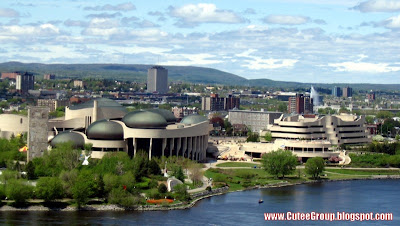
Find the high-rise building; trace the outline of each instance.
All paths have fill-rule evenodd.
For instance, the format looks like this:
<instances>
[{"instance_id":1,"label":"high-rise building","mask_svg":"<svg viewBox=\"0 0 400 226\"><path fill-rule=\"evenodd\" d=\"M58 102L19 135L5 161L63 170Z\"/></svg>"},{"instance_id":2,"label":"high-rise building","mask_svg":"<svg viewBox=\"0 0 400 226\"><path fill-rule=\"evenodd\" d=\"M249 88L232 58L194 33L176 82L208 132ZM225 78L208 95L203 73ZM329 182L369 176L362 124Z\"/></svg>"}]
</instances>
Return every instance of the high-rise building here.
<instances>
[{"instance_id":1,"label":"high-rise building","mask_svg":"<svg viewBox=\"0 0 400 226\"><path fill-rule=\"evenodd\" d=\"M372 93L367 93L366 96L367 100L370 101L375 101L376 97L375 92L370 92Z\"/></svg>"},{"instance_id":2,"label":"high-rise building","mask_svg":"<svg viewBox=\"0 0 400 226\"><path fill-rule=\"evenodd\" d=\"M202 110L211 111L227 111L235 108L239 108L240 106L240 98L229 95L227 98L219 97L218 94L211 94L210 97L202 97Z\"/></svg>"},{"instance_id":3,"label":"high-rise building","mask_svg":"<svg viewBox=\"0 0 400 226\"><path fill-rule=\"evenodd\" d=\"M149 69L148 68L147 85L147 91L152 93L155 92L163 94L168 92L168 70L163 67L159 66L155 66Z\"/></svg>"},{"instance_id":4,"label":"high-rise building","mask_svg":"<svg viewBox=\"0 0 400 226\"><path fill-rule=\"evenodd\" d=\"M45 74L44 76L44 80L54 80L55 79L55 75L53 74Z\"/></svg>"},{"instance_id":5,"label":"high-rise building","mask_svg":"<svg viewBox=\"0 0 400 226\"><path fill-rule=\"evenodd\" d=\"M342 91L340 87L339 87L336 86L332 88L332 95L336 97L341 97L342 95Z\"/></svg>"},{"instance_id":6,"label":"high-rise building","mask_svg":"<svg viewBox=\"0 0 400 226\"><path fill-rule=\"evenodd\" d=\"M350 87L347 87L343 88L343 97L352 97L352 88Z\"/></svg>"},{"instance_id":7,"label":"high-rise building","mask_svg":"<svg viewBox=\"0 0 400 226\"><path fill-rule=\"evenodd\" d=\"M33 90L34 88L34 78L33 74L26 72L25 73L17 74L16 77L16 89L19 93L24 94L28 93L28 90Z\"/></svg>"},{"instance_id":8,"label":"high-rise building","mask_svg":"<svg viewBox=\"0 0 400 226\"><path fill-rule=\"evenodd\" d=\"M301 114L308 114L313 113L313 101L311 97L307 95L301 94L296 94L296 96L292 97L289 98L288 108L288 112L290 113Z\"/></svg>"}]
</instances>

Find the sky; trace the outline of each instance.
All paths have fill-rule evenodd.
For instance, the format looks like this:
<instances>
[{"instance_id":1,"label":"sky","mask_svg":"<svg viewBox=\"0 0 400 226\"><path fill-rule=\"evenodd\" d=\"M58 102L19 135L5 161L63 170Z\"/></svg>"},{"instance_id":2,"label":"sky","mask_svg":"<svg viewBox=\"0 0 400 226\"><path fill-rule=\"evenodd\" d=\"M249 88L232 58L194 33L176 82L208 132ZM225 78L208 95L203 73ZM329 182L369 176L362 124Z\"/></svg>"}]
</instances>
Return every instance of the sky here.
<instances>
[{"instance_id":1,"label":"sky","mask_svg":"<svg viewBox=\"0 0 400 226\"><path fill-rule=\"evenodd\" d=\"M250 0L224 0L206 1L186 0L164 1L156 0L136 1L116 0L110 1L56 0L0 0L0 62L17 61L27 63L95 63L169 65L210 67L238 75L249 79L264 78L273 80L318 83L375 83L398 84L400 77L400 0Z\"/></svg>"}]
</instances>

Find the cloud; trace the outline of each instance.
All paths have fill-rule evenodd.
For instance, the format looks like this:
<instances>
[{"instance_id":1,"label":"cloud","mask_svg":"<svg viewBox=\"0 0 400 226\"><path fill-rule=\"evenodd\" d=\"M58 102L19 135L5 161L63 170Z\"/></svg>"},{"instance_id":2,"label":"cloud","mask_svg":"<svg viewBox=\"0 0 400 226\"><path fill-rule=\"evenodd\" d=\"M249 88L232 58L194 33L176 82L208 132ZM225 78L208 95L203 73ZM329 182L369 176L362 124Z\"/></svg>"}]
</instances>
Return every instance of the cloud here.
<instances>
[{"instance_id":1,"label":"cloud","mask_svg":"<svg viewBox=\"0 0 400 226\"><path fill-rule=\"evenodd\" d=\"M400 15L396 16L394 16L389 18L386 20L382 22L386 28L395 29L399 29L400 27Z\"/></svg>"},{"instance_id":2,"label":"cloud","mask_svg":"<svg viewBox=\"0 0 400 226\"><path fill-rule=\"evenodd\" d=\"M136 9L135 5L129 2L125 3L123 3L116 5L112 5L108 4L100 6L90 7L85 7L84 10L99 11L132 11Z\"/></svg>"},{"instance_id":3,"label":"cloud","mask_svg":"<svg viewBox=\"0 0 400 226\"><path fill-rule=\"evenodd\" d=\"M251 8L248 8L242 12L245 14L256 14L256 11L255 10Z\"/></svg>"},{"instance_id":4,"label":"cloud","mask_svg":"<svg viewBox=\"0 0 400 226\"><path fill-rule=\"evenodd\" d=\"M64 20L64 25L68 27L87 27L89 23L85 21L77 20L73 20L69 19L65 21Z\"/></svg>"},{"instance_id":5,"label":"cloud","mask_svg":"<svg viewBox=\"0 0 400 226\"><path fill-rule=\"evenodd\" d=\"M396 0L367 0L369 1L362 2L355 6L351 8L351 9L360 11L365 13L366 12L395 12L400 11L400 1Z\"/></svg>"},{"instance_id":6,"label":"cloud","mask_svg":"<svg viewBox=\"0 0 400 226\"><path fill-rule=\"evenodd\" d=\"M162 65L177 65L181 66L200 65L204 65L217 64L223 62L223 61L212 58L216 58L218 57L211 54L180 54L174 55L166 54L165 57L171 60L166 61L159 63Z\"/></svg>"},{"instance_id":7,"label":"cloud","mask_svg":"<svg viewBox=\"0 0 400 226\"><path fill-rule=\"evenodd\" d=\"M11 18L15 17L19 17L21 15L16 11L15 10L8 8L0 8L0 17L11 17Z\"/></svg>"},{"instance_id":8,"label":"cloud","mask_svg":"<svg viewBox=\"0 0 400 226\"><path fill-rule=\"evenodd\" d=\"M263 22L270 24L290 25L298 25L305 24L311 22L311 20L309 17L301 16L282 15L268 15L267 17L263 18Z\"/></svg>"},{"instance_id":9,"label":"cloud","mask_svg":"<svg viewBox=\"0 0 400 226\"><path fill-rule=\"evenodd\" d=\"M254 56L254 54L258 51L255 49L249 49L245 51L234 56L242 58L242 61L247 63L240 66L242 66L253 70L270 69L287 68L292 67L299 61L295 59L275 59L271 58L267 59L263 59L263 58L258 56Z\"/></svg>"},{"instance_id":10,"label":"cloud","mask_svg":"<svg viewBox=\"0 0 400 226\"><path fill-rule=\"evenodd\" d=\"M87 15L86 17L89 18L114 18L122 16L123 15L119 12L117 12L115 13L110 14L108 13L92 14Z\"/></svg>"},{"instance_id":11,"label":"cloud","mask_svg":"<svg viewBox=\"0 0 400 226\"><path fill-rule=\"evenodd\" d=\"M190 4L177 8L173 7L169 7L169 14L173 17L178 18L177 26L182 27L193 27L198 25L201 23L226 23L230 24L239 23L243 23L245 20L232 11L226 10L217 9L216 5L212 4L198 3L200 4Z\"/></svg>"},{"instance_id":12,"label":"cloud","mask_svg":"<svg viewBox=\"0 0 400 226\"><path fill-rule=\"evenodd\" d=\"M0 33L7 34L7 36L30 36L28 35L37 36L50 36L60 34L60 32L59 28L51 24L46 23L48 24L43 24L36 26L20 26L16 25L10 26L4 26L0 28Z\"/></svg>"},{"instance_id":13,"label":"cloud","mask_svg":"<svg viewBox=\"0 0 400 226\"><path fill-rule=\"evenodd\" d=\"M400 71L400 66L390 66L390 64L386 63L377 63L357 62L353 62L347 61L349 62L335 63L331 63L327 66L335 68L335 71L342 72L354 72L373 73L380 73L395 72Z\"/></svg>"}]
</instances>

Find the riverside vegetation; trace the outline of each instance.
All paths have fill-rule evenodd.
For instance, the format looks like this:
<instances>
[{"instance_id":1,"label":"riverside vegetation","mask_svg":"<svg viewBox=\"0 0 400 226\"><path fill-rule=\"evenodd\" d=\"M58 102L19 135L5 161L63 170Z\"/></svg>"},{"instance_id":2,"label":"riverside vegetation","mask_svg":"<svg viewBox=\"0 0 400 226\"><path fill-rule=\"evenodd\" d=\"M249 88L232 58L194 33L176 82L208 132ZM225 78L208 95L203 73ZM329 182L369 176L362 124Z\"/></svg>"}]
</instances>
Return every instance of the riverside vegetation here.
<instances>
[{"instance_id":1,"label":"riverside vegetation","mask_svg":"<svg viewBox=\"0 0 400 226\"><path fill-rule=\"evenodd\" d=\"M140 205L147 205L143 192L148 199L162 199L167 198L177 200L174 202L189 202L190 197L186 190L187 186L195 187L201 184L202 172L199 164L187 159L175 157L161 159L155 158L148 160L148 155L139 151L135 157L131 158L124 152L114 152L106 154L101 160L95 159L90 159L90 165L82 166L81 150L74 149L69 143L64 143L45 153L43 157L34 159L25 165L19 165L19 162L7 162L7 169L2 171L0 190L0 200L14 200L10 205L19 206L32 205L31 199L42 199L45 204L50 206L62 203L69 205L83 206L89 203L106 204L116 204L125 208L129 208ZM191 172L190 178L194 183L178 185L173 193L166 191L166 178L162 176L160 167L166 165L169 173L182 180L186 179L182 169L187 169Z\"/></svg>"}]
</instances>

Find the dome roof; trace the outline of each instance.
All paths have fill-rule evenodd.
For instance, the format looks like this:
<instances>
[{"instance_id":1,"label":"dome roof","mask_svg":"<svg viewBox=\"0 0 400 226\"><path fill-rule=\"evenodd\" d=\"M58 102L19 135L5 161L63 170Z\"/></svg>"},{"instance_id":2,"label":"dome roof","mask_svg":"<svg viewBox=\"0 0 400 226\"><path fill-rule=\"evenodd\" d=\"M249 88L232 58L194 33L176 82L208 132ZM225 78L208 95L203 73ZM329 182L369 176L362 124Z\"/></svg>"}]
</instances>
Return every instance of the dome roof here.
<instances>
[{"instance_id":1,"label":"dome roof","mask_svg":"<svg viewBox=\"0 0 400 226\"><path fill-rule=\"evenodd\" d=\"M123 140L123 129L121 125L116 122L111 121L107 120L98 120L90 125L87 129L86 133L88 138L90 139L111 140Z\"/></svg>"},{"instance_id":2,"label":"dome roof","mask_svg":"<svg viewBox=\"0 0 400 226\"><path fill-rule=\"evenodd\" d=\"M122 118L122 122L124 122L127 127L134 128L165 128L168 124L166 119L160 114L158 113L147 111L135 111L127 114Z\"/></svg>"},{"instance_id":3,"label":"dome roof","mask_svg":"<svg viewBox=\"0 0 400 226\"><path fill-rule=\"evenodd\" d=\"M176 121L176 119L174 115L171 111L164 109L146 109L143 111L147 111L157 113L161 115L165 118L168 123L175 123Z\"/></svg>"},{"instance_id":4,"label":"dome roof","mask_svg":"<svg viewBox=\"0 0 400 226\"><path fill-rule=\"evenodd\" d=\"M207 118L203 116L199 115L196 115L192 114L194 115L189 115L185 117L181 120L181 124L182 123L186 125L201 123L202 122L207 121Z\"/></svg>"},{"instance_id":5,"label":"dome roof","mask_svg":"<svg viewBox=\"0 0 400 226\"><path fill-rule=\"evenodd\" d=\"M57 145L62 143L71 142L74 148L83 148L85 143L84 138L81 134L75 132L67 131L68 132L64 132L60 133L54 137L50 143L52 147L56 147Z\"/></svg>"}]
</instances>

